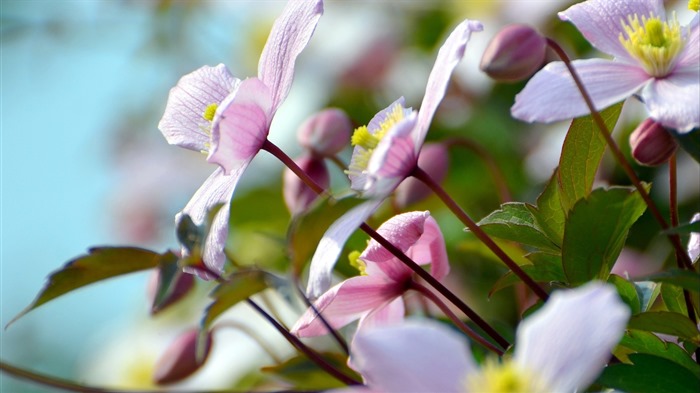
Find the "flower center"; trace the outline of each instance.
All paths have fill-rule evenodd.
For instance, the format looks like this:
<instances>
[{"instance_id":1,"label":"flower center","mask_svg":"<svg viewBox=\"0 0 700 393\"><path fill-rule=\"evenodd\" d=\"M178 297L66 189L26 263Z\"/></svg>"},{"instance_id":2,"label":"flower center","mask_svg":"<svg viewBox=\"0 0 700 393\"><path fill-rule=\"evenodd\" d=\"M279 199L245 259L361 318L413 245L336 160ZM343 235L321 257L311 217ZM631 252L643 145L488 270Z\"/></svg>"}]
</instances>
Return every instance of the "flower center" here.
<instances>
[{"instance_id":1,"label":"flower center","mask_svg":"<svg viewBox=\"0 0 700 393\"><path fill-rule=\"evenodd\" d=\"M354 146L359 146L361 149L354 153L353 160L346 173L358 175L364 172L367 168L373 152L381 140L387 133L392 128L402 120L404 119L404 108L399 104L395 104L387 113L385 119L381 121L378 128L374 132L370 132L367 126L361 126L355 130L351 138L351 144Z\"/></svg>"},{"instance_id":2,"label":"flower center","mask_svg":"<svg viewBox=\"0 0 700 393\"><path fill-rule=\"evenodd\" d=\"M362 254L358 251L353 251L349 253L348 257L350 265L354 267L359 271L361 275L367 275L366 269L367 267L366 263L358 257Z\"/></svg>"},{"instance_id":3,"label":"flower center","mask_svg":"<svg viewBox=\"0 0 700 393\"><path fill-rule=\"evenodd\" d=\"M209 136L211 141L211 135L212 124L218 105L217 103L212 103L207 106L202 114L203 118L209 122L206 126L201 126L201 130ZM205 142L205 149L201 151L203 154L208 155L211 146L211 142Z\"/></svg>"},{"instance_id":4,"label":"flower center","mask_svg":"<svg viewBox=\"0 0 700 393\"><path fill-rule=\"evenodd\" d=\"M651 13L650 17L642 16L641 23L637 15L628 16L627 21L620 21L626 34L620 33L619 40L631 56L639 61L648 74L657 77L663 77L670 72L678 55L683 47L680 25L674 15L673 20L665 22Z\"/></svg>"},{"instance_id":5,"label":"flower center","mask_svg":"<svg viewBox=\"0 0 700 393\"><path fill-rule=\"evenodd\" d=\"M688 9L689 9L696 12L700 10L700 0L689 0L688 5Z\"/></svg>"},{"instance_id":6,"label":"flower center","mask_svg":"<svg viewBox=\"0 0 700 393\"><path fill-rule=\"evenodd\" d=\"M467 391L474 392L509 393L519 393L542 392L552 391L536 375L516 366L513 362L507 361L500 363L496 361L487 360L480 370L468 376L465 385Z\"/></svg>"}]
</instances>

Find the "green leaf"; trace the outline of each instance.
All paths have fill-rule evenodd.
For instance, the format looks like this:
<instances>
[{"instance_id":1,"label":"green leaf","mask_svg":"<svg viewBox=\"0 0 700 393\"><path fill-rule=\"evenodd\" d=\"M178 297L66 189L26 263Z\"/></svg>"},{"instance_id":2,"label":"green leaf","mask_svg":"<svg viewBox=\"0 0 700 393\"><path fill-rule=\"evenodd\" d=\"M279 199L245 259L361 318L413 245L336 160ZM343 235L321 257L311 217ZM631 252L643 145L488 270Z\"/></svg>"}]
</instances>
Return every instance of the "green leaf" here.
<instances>
[{"instance_id":1,"label":"green leaf","mask_svg":"<svg viewBox=\"0 0 700 393\"><path fill-rule=\"evenodd\" d=\"M537 199L537 206L526 205L533 215L540 228L546 233L549 239L560 249L563 239L565 220L566 216L561 204L558 180L558 170L557 168L542 192Z\"/></svg>"},{"instance_id":2,"label":"green leaf","mask_svg":"<svg viewBox=\"0 0 700 393\"><path fill-rule=\"evenodd\" d=\"M656 335L652 333L644 331L631 329L627 330L614 354L623 362L629 362L628 357L630 353L645 353L661 357L672 361L684 367L693 373L696 378L700 378L700 365L697 364L686 351L676 344L664 341Z\"/></svg>"},{"instance_id":3,"label":"green leaf","mask_svg":"<svg viewBox=\"0 0 700 393\"><path fill-rule=\"evenodd\" d=\"M700 232L700 220L695 222L689 223L670 228L661 232L664 234L688 234L692 232Z\"/></svg>"},{"instance_id":4,"label":"green leaf","mask_svg":"<svg viewBox=\"0 0 700 393\"><path fill-rule=\"evenodd\" d=\"M607 367L597 381L605 386L630 393L697 393L700 388L700 380L685 368L665 358L642 353L629 354L629 359L635 364L613 364Z\"/></svg>"},{"instance_id":5,"label":"green leaf","mask_svg":"<svg viewBox=\"0 0 700 393\"><path fill-rule=\"evenodd\" d=\"M530 265L523 265L519 266L536 282L561 282L565 281L565 277L561 267L561 258L557 255L545 253L533 253L526 256L534 264ZM489 293L490 296L499 291L516 283L521 281L519 277L511 272L510 270L498 279Z\"/></svg>"},{"instance_id":6,"label":"green leaf","mask_svg":"<svg viewBox=\"0 0 700 393\"><path fill-rule=\"evenodd\" d=\"M631 329L635 329L672 335L692 342L696 344L700 344L700 333L695 325L685 316L676 312L662 311L655 311L651 312L646 312L634 315L630 319L628 326Z\"/></svg>"},{"instance_id":7,"label":"green leaf","mask_svg":"<svg viewBox=\"0 0 700 393\"><path fill-rule=\"evenodd\" d=\"M640 278L640 280L645 280L657 282L661 282L675 285L688 290L698 292L700 291L700 273L676 268L671 268L667 270Z\"/></svg>"},{"instance_id":8,"label":"green leaf","mask_svg":"<svg viewBox=\"0 0 700 393\"><path fill-rule=\"evenodd\" d=\"M261 371L283 379L293 384L295 390L323 391L334 388L340 388L346 386L344 384L326 372L304 355L298 355L287 360L280 364L273 366L263 367ZM356 373L347 366L347 361L346 357L336 353L323 353L323 358L330 364L345 374L361 379Z\"/></svg>"},{"instance_id":9,"label":"green leaf","mask_svg":"<svg viewBox=\"0 0 700 393\"><path fill-rule=\"evenodd\" d=\"M164 256L164 262L158 266L156 287L151 309L151 314L154 315L162 311L182 299L193 288L194 282L194 276L183 272L181 267L177 264L178 258L175 254L169 253Z\"/></svg>"},{"instance_id":10,"label":"green leaf","mask_svg":"<svg viewBox=\"0 0 700 393\"><path fill-rule=\"evenodd\" d=\"M648 311L654 303L658 296L660 292L660 288L656 283L649 281L635 281L634 284L636 290L640 301L641 307L641 311Z\"/></svg>"},{"instance_id":11,"label":"green leaf","mask_svg":"<svg viewBox=\"0 0 700 393\"><path fill-rule=\"evenodd\" d=\"M572 284L577 285L597 278L605 281L624 244L630 228L645 210L646 206L639 193L630 188L622 187L614 187L607 189L596 189L587 197L578 201L570 211L566 223L562 251L563 267L567 277Z\"/></svg>"},{"instance_id":12,"label":"green leaf","mask_svg":"<svg viewBox=\"0 0 700 393\"><path fill-rule=\"evenodd\" d=\"M668 311L675 312L687 316L687 310L683 293L683 289L677 286L667 283L663 283L659 285L661 288L660 293Z\"/></svg>"},{"instance_id":13,"label":"green leaf","mask_svg":"<svg viewBox=\"0 0 700 393\"><path fill-rule=\"evenodd\" d=\"M559 252L557 245L550 241L547 235L544 231L537 223L532 213L524 203L514 202L511 202L501 205L500 209L493 212L481 220L478 224L487 234L504 239L514 241L541 249Z\"/></svg>"},{"instance_id":14,"label":"green leaf","mask_svg":"<svg viewBox=\"0 0 700 393\"><path fill-rule=\"evenodd\" d=\"M564 211L569 211L579 199L585 198L591 191L594 179L606 147L606 142L591 115L574 119L568 131L563 145L559 163L558 180L561 201ZM612 131L619 117L622 107L622 102L599 112L609 131Z\"/></svg>"},{"instance_id":15,"label":"green leaf","mask_svg":"<svg viewBox=\"0 0 700 393\"><path fill-rule=\"evenodd\" d=\"M695 161L700 163L700 132L697 128L691 132L684 133L670 132L674 136L681 146Z\"/></svg>"},{"instance_id":16,"label":"green leaf","mask_svg":"<svg viewBox=\"0 0 700 393\"><path fill-rule=\"evenodd\" d=\"M614 285L617 289L618 293L623 301L631 308L632 314L638 314L641 310L640 300L636 289L634 284L630 282L619 276L613 274L608 277L608 282Z\"/></svg>"},{"instance_id":17,"label":"green leaf","mask_svg":"<svg viewBox=\"0 0 700 393\"><path fill-rule=\"evenodd\" d=\"M80 256L68 262L60 269L51 273L45 285L33 302L8 323L8 326L30 311L58 297L77 289L99 281L126 274L154 268L163 263L174 263L171 253L161 254L145 249L130 247L100 247L88 249L88 254Z\"/></svg>"}]
</instances>

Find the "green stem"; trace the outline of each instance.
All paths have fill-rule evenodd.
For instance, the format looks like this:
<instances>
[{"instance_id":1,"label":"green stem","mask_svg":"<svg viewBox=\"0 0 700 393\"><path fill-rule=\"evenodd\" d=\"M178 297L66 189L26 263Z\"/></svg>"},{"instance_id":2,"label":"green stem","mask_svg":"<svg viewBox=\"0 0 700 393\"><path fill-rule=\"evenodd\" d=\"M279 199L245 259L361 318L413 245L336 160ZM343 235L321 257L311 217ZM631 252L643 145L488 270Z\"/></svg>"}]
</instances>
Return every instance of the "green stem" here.
<instances>
[{"instance_id":1,"label":"green stem","mask_svg":"<svg viewBox=\"0 0 700 393\"><path fill-rule=\"evenodd\" d=\"M515 274L541 299L546 301L549 295L528 275L489 237L447 193L447 192L424 171L416 166L410 174L428 186L445 204L470 231L497 256L502 260L511 271Z\"/></svg>"}]
</instances>

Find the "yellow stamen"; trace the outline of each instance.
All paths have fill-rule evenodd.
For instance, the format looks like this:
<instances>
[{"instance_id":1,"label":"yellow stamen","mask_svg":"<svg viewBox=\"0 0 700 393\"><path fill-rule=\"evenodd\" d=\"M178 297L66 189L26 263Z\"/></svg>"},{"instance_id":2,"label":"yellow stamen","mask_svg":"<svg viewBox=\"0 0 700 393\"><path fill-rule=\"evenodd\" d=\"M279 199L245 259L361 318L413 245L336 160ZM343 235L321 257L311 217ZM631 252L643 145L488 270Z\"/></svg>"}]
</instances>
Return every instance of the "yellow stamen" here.
<instances>
[{"instance_id":1,"label":"yellow stamen","mask_svg":"<svg viewBox=\"0 0 700 393\"><path fill-rule=\"evenodd\" d=\"M366 263L360 259L359 258L360 254L362 253L358 251L353 251L349 253L348 258L351 266L355 267L360 273L362 275L367 275L366 270Z\"/></svg>"},{"instance_id":2,"label":"yellow stamen","mask_svg":"<svg viewBox=\"0 0 700 393\"><path fill-rule=\"evenodd\" d=\"M696 12L700 11L700 0L689 0L688 5L688 9L689 9Z\"/></svg>"},{"instance_id":3,"label":"yellow stamen","mask_svg":"<svg viewBox=\"0 0 700 393\"><path fill-rule=\"evenodd\" d=\"M217 103L210 103L205 109L202 115L204 119L211 122L213 119L215 115L218 105Z\"/></svg>"},{"instance_id":4,"label":"yellow stamen","mask_svg":"<svg viewBox=\"0 0 700 393\"><path fill-rule=\"evenodd\" d=\"M400 104L396 104L387 112L386 117L379 125L379 128L372 133L368 130L367 126L358 127L354 132L351 138L351 142L353 146L358 146L363 148L356 152L351 165L345 173L352 174L359 174L366 170L373 151L377 146L383 137L395 126L404 119L404 109Z\"/></svg>"},{"instance_id":5,"label":"yellow stamen","mask_svg":"<svg viewBox=\"0 0 700 393\"><path fill-rule=\"evenodd\" d=\"M673 19L665 22L652 14L648 17L642 16L641 23L637 15L628 16L627 21L620 21L626 34L620 33L619 40L631 56L639 61L644 69L651 75L657 77L664 77L671 71L677 57L683 47L680 25L674 15Z\"/></svg>"},{"instance_id":6,"label":"yellow stamen","mask_svg":"<svg viewBox=\"0 0 700 393\"><path fill-rule=\"evenodd\" d=\"M551 391L542 381L533 374L521 369L510 361L506 361L503 363L487 360L479 371L469 376L465 383L468 391L475 392L508 393L519 393L542 392Z\"/></svg>"}]
</instances>

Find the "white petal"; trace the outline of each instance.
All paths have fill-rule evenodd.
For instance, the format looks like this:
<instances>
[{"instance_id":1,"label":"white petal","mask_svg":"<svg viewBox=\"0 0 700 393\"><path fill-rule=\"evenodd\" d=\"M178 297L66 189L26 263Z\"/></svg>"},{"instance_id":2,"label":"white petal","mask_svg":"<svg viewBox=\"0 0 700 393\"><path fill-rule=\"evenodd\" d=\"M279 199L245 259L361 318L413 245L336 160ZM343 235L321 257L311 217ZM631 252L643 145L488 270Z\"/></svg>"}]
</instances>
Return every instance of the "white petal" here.
<instances>
[{"instance_id":1,"label":"white petal","mask_svg":"<svg viewBox=\"0 0 700 393\"><path fill-rule=\"evenodd\" d=\"M698 102L700 95L700 69L696 66L695 69L686 69L681 72L677 71L663 79L654 79L642 92L642 96L651 117L666 127L674 129L682 134L700 126L700 106Z\"/></svg>"},{"instance_id":2,"label":"white petal","mask_svg":"<svg viewBox=\"0 0 700 393\"><path fill-rule=\"evenodd\" d=\"M696 262L700 256L700 232L691 232L690 238L688 244L688 253L690 257L691 261ZM696 213L692 218L690 222L692 223L700 221L700 213Z\"/></svg>"}]
</instances>

